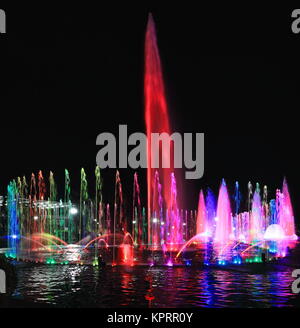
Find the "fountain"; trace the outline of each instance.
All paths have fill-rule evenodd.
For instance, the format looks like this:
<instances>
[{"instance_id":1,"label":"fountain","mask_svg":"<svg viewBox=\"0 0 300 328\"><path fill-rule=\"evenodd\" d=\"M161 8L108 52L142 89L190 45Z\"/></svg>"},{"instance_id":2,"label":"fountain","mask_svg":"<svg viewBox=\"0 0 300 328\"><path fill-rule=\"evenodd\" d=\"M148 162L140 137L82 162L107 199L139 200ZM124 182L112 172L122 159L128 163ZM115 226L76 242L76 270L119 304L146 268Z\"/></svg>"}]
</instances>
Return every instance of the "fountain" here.
<instances>
[{"instance_id":1,"label":"fountain","mask_svg":"<svg viewBox=\"0 0 300 328\"><path fill-rule=\"evenodd\" d=\"M0 211L6 213L0 217L0 236L7 239L7 256L28 261L50 264L97 264L99 254L111 265L150 265L159 264L171 267L175 265L190 265L194 262L199 263L220 265L259 262L262 254L266 254L267 259L286 257L287 249L295 247L297 239L292 204L286 179L284 179L282 190L277 190L275 199L270 200L267 185L261 191L258 182L254 191L252 182L248 182L248 194L243 205L239 183L235 181L233 200L233 205L224 179L220 186L217 201L211 189L200 190L197 211L181 208L174 167L171 159L171 168L151 169L151 133L171 133L161 63L159 55L153 18L149 14L145 43L145 77L144 81L145 103L145 118L147 137L147 204L142 203L143 185L139 181L137 173L133 173L133 191L129 205L124 199L120 172L117 169L114 183L105 185L114 190L113 205L102 200L104 192L100 168L96 165L92 197L88 188L88 178L83 167L80 173L79 199L72 199L70 174L68 170L64 171L65 175L63 200L59 198L53 171L49 173L48 185L41 170L37 175L32 172L29 189L25 177L12 180L8 186L6 200L2 199ZM172 158L173 148L169 154L161 154ZM242 207L248 209L243 212Z\"/></svg>"},{"instance_id":2,"label":"fountain","mask_svg":"<svg viewBox=\"0 0 300 328\"><path fill-rule=\"evenodd\" d=\"M275 199L267 200L267 189L265 185L262 196L258 183L251 199L251 211L242 213L241 194L238 198L239 206L235 206L235 212L232 214L229 193L224 179L220 185L217 205L212 190L200 191L197 215L193 215L194 211L179 209L177 202L177 191L175 175L171 173L170 207L164 210L164 206L159 174L156 170L154 177L153 211L150 244L147 244L147 225L146 212L140 197L141 191L137 174L133 175L132 217L125 215L128 211L125 207L120 173L116 171L114 210L111 218L110 203L103 203L102 194L102 181L100 177L100 169L96 167L95 174L95 204L87 191L87 180L84 169L81 170L81 191L78 206L71 201L70 177L69 172L65 169L65 179L64 202L57 199L57 191L53 171L49 176L49 190L40 170L37 184L32 173L30 192L26 189L26 178L13 180L8 186L6 203L2 202L2 206L6 206L7 226L1 222L1 237L6 237L9 257L51 264L58 263L94 263L100 253L109 263L126 265L147 264L144 257L151 252L152 258L157 257L156 262L170 266L191 262L189 252L196 252L198 259L204 263L233 263L238 264L242 263L241 256L245 262L259 262L262 252L267 253L268 258L285 257L288 249L295 247L298 237L296 236L293 210L286 178L284 181L282 190L277 190ZM238 186L236 182L234 200L236 203ZM249 197L246 205L249 206Z\"/></svg>"},{"instance_id":3,"label":"fountain","mask_svg":"<svg viewBox=\"0 0 300 328\"><path fill-rule=\"evenodd\" d=\"M280 211L279 222L284 231L284 235L289 237L291 239L297 239L297 237L295 231L295 226L293 209L292 205L289 191L287 182L285 177L283 184L282 191L282 201Z\"/></svg>"},{"instance_id":4,"label":"fountain","mask_svg":"<svg viewBox=\"0 0 300 328\"><path fill-rule=\"evenodd\" d=\"M262 208L261 201L259 184L257 184L256 189L253 196L252 207L252 209L250 215L250 241L253 242L261 240L262 236L261 237L263 219L262 221Z\"/></svg>"},{"instance_id":5,"label":"fountain","mask_svg":"<svg viewBox=\"0 0 300 328\"><path fill-rule=\"evenodd\" d=\"M229 199L227 188L225 181L226 180L223 180L220 188L217 206L217 215L215 219L216 223L216 229L214 241L217 243L225 244L229 242L231 240L232 234L232 226L231 215L232 215L230 202Z\"/></svg>"},{"instance_id":6,"label":"fountain","mask_svg":"<svg viewBox=\"0 0 300 328\"><path fill-rule=\"evenodd\" d=\"M208 230L207 223L208 223L206 207L203 190L200 191L198 207L197 220L196 233L199 234L208 234Z\"/></svg>"},{"instance_id":7,"label":"fountain","mask_svg":"<svg viewBox=\"0 0 300 328\"><path fill-rule=\"evenodd\" d=\"M153 208L155 194L153 193L156 170L151 168L152 155L151 148L151 133L166 133L171 134L171 130L168 113L168 108L166 100L161 63L157 44L155 26L152 15L150 13L146 32L145 47L145 73L144 82L145 104L145 115L147 138L147 159L148 163L147 176L148 219L148 243L151 243L151 239L154 235L153 246L155 250L159 245L159 237L156 233L152 234L152 229L157 229L156 225L151 224L158 214L155 208ZM172 176L173 167L174 167L172 158L173 148L171 144L170 156L171 168L158 169L162 191L162 195L165 209L168 213L167 218L175 224L166 222L168 231L166 231L167 237L170 241L166 246L173 250L178 249L178 236L176 228L172 228L180 218L173 207L176 206L177 198L175 201L174 186L175 180ZM174 230L176 237L170 234L170 229ZM162 153L163 158L170 155L170 154Z\"/></svg>"}]
</instances>

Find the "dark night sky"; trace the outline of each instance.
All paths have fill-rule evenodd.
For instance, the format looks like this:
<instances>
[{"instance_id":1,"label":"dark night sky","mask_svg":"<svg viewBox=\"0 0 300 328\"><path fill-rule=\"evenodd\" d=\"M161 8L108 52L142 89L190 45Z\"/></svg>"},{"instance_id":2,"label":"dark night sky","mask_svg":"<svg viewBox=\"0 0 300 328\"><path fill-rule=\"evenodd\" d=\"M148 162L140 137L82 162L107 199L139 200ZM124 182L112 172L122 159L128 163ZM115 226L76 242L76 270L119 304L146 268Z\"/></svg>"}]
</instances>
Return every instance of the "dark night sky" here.
<instances>
[{"instance_id":1,"label":"dark night sky","mask_svg":"<svg viewBox=\"0 0 300 328\"><path fill-rule=\"evenodd\" d=\"M294 204L298 215L300 211L298 199L300 193L297 119L295 112L298 108L300 84L297 51L291 51L298 43L290 35L284 40L288 25L282 30L278 28L282 22L272 25L273 29L260 29L260 24L265 16L255 8L245 17L230 11L213 11L204 7L198 10L175 8L169 9L141 6L133 8L78 8L74 6L67 9L43 8L27 9L27 15L20 9L8 9L8 34L2 42L6 51L6 63L2 69L5 78L4 97L8 99L1 107L2 124L0 129L1 151L0 194L4 193L9 179L43 169L45 177L53 170L62 190L64 167L70 170L75 195L79 187L79 169L85 167L89 177L93 174L97 149L95 142L97 135L102 132L116 132L119 124L128 124L129 132L144 131L143 106L143 45L147 14L151 10L157 25L158 39L162 60L170 113L174 130L181 132L205 132L205 177L198 181L184 181L178 193L183 195L187 208L196 208L199 188L209 186L217 191L221 178L225 177L231 190L235 180L239 180L245 192L248 180L268 185L273 196L276 188L281 186L284 175L288 178ZM113 190L113 170L105 170L103 174L105 187L104 198L111 201ZM131 170L121 170L124 188L130 203L133 175ZM140 171L142 189L145 190L144 172ZM94 182L90 179L91 189Z\"/></svg>"}]
</instances>

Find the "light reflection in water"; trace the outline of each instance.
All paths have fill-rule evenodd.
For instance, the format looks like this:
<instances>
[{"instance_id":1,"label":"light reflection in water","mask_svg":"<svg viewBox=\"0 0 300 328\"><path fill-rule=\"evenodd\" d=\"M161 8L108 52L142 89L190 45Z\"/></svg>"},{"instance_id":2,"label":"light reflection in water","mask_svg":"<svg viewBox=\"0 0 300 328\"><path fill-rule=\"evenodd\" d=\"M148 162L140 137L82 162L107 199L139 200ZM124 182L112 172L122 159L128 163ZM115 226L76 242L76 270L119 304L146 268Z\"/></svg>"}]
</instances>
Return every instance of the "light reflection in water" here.
<instances>
[{"instance_id":1,"label":"light reflection in water","mask_svg":"<svg viewBox=\"0 0 300 328\"><path fill-rule=\"evenodd\" d=\"M238 272L217 270L199 270L192 268L168 268L118 267L101 269L97 267L77 266L27 266L18 268L18 286L13 296L27 300L51 304L60 307L184 307L272 307L291 306L295 305L296 297L291 291L292 278L290 269L284 272L274 272L266 274L251 274Z\"/></svg>"}]
</instances>

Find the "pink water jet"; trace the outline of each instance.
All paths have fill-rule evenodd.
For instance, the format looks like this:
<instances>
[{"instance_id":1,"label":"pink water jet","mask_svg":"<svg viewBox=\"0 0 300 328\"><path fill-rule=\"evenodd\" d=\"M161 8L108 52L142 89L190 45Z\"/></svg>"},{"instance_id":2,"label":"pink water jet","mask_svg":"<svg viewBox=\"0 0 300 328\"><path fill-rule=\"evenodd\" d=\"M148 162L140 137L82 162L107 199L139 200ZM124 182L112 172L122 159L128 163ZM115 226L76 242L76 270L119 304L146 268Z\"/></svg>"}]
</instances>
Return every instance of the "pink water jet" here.
<instances>
[{"instance_id":1,"label":"pink water jet","mask_svg":"<svg viewBox=\"0 0 300 328\"><path fill-rule=\"evenodd\" d=\"M176 181L174 173L172 173L171 176L171 190L169 218L168 226L169 228L170 242L168 246L168 250L174 251L178 250L180 246L182 243L182 222L179 211L177 201L177 188Z\"/></svg>"},{"instance_id":2,"label":"pink water jet","mask_svg":"<svg viewBox=\"0 0 300 328\"><path fill-rule=\"evenodd\" d=\"M135 245L141 248L146 243L143 239L143 223L141 203L140 196L140 188L138 180L138 176L136 172L134 175L133 196L133 204L132 225L132 229L131 229L134 242Z\"/></svg>"},{"instance_id":3,"label":"pink water jet","mask_svg":"<svg viewBox=\"0 0 300 328\"><path fill-rule=\"evenodd\" d=\"M279 223L283 230L286 237L290 239L297 239L295 228L294 214L289 191L287 181L288 180L284 179L282 191L282 195L281 200L279 218Z\"/></svg>"},{"instance_id":4,"label":"pink water jet","mask_svg":"<svg viewBox=\"0 0 300 328\"><path fill-rule=\"evenodd\" d=\"M156 250L160 248L161 244L165 245L166 239L164 233L164 225L162 225L163 219L164 221L163 214L163 205L162 186L160 182L160 177L158 171L155 171L153 184L152 207L151 228L150 242L152 250ZM168 221L167 219L166 217L166 221Z\"/></svg>"},{"instance_id":5,"label":"pink water jet","mask_svg":"<svg viewBox=\"0 0 300 328\"><path fill-rule=\"evenodd\" d=\"M228 243L231 239L232 234L232 230L231 207L225 180L223 180L220 188L219 193L217 208L217 217L215 218L216 222L215 242L222 244Z\"/></svg>"},{"instance_id":6,"label":"pink water jet","mask_svg":"<svg viewBox=\"0 0 300 328\"><path fill-rule=\"evenodd\" d=\"M263 227L262 223L263 223L262 211L262 207L260 193L259 185L257 184L256 190L255 190L252 202L252 209L250 215L250 242L254 242L257 241L262 240L263 236Z\"/></svg>"},{"instance_id":7,"label":"pink water jet","mask_svg":"<svg viewBox=\"0 0 300 328\"><path fill-rule=\"evenodd\" d=\"M201 234L205 234L209 231L206 230L208 229L207 224L207 216L205 200L203 191L201 190L199 195L198 212L197 211L196 233L197 235Z\"/></svg>"}]
</instances>

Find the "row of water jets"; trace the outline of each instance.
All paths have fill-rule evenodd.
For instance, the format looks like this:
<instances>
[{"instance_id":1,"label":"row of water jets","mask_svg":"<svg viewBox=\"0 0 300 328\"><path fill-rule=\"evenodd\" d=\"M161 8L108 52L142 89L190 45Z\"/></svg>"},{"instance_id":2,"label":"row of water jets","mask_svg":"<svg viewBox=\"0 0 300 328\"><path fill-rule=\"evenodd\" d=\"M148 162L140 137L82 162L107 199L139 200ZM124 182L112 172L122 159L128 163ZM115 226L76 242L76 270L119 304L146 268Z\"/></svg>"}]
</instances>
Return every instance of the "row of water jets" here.
<instances>
[{"instance_id":1,"label":"row of water jets","mask_svg":"<svg viewBox=\"0 0 300 328\"><path fill-rule=\"evenodd\" d=\"M137 173L134 174L133 183L132 206L127 206L124 202L120 173L116 172L114 204L112 214L110 205L104 203L102 195L102 181L100 170L97 166L95 172L94 195L90 197L87 179L84 169L81 170L80 197L78 204L71 200L71 181L69 172L65 170L64 200L58 200L57 187L53 173L50 172L48 189L41 170L36 178L33 173L28 187L26 177L14 180L9 184L7 198L0 209L7 214L1 216L0 235L7 238L10 255L27 257L42 250L53 251L64 248L74 249L77 244L79 251L92 249L96 257L103 249L111 248L112 262L133 262L143 251L160 252L169 260L178 258L192 248L205 249L205 258L213 262L221 258L231 262L233 249L242 252L250 247L259 254L265 249L276 256L285 256L287 247L293 247L297 239L292 205L286 179L281 190L277 190L275 199L269 201L267 186L261 191L258 183L255 188L249 182L246 206L248 210L242 211L242 200L238 182L236 182L233 200L231 202L225 181L222 181L217 199L209 188L206 193L201 189L199 196L198 210L183 210L178 208L176 180L172 172L169 194L171 201L167 207L163 195L163 187L159 179L159 173L156 171L154 176L150 226L149 228L146 208L141 204L141 192ZM81 259L81 251L78 257L72 257L73 262ZM243 249L240 245L247 245ZM120 259L119 250L122 254Z\"/></svg>"}]
</instances>

